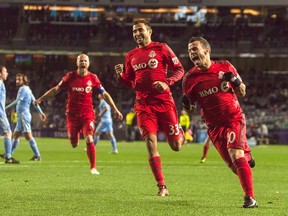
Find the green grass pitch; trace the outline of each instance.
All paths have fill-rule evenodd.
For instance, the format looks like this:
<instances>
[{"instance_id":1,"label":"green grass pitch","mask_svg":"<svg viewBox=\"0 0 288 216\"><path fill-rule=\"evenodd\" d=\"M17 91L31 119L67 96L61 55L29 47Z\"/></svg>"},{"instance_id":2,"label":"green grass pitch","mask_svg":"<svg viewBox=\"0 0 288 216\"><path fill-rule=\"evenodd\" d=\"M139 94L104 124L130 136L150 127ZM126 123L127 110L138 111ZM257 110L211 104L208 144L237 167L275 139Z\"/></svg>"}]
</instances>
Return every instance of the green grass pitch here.
<instances>
[{"instance_id":1,"label":"green grass pitch","mask_svg":"<svg viewBox=\"0 0 288 216\"><path fill-rule=\"evenodd\" d=\"M257 209L242 209L243 199L243 193L236 175L231 172L220 158L214 147L211 147L205 164L199 163L203 148L202 144L190 144L183 146L180 152L173 152L165 142L159 143L159 151L161 155L166 183L170 193L169 197L156 197L157 187L148 164L145 144L141 141L132 143L118 142L119 154L115 155L111 154L111 144L106 140L101 140L97 147L97 169L101 172L99 176L90 174L89 165L84 149L85 145L83 139L77 149L72 149L67 139L45 138L36 138L43 160L39 162L29 162L32 155L28 142L23 138L14 156L22 162L18 165L10 164L9 165L0 160L0 215L11 216L59 216L89 215L106 216L114 215L133 216L165 216L184 216L247 215L251 216L276 215L288 215L288 146L282 145L263 145L251 148L256 162L256 166L253 171L256 198L259 204Z\"/></svg>"}]
</instances>

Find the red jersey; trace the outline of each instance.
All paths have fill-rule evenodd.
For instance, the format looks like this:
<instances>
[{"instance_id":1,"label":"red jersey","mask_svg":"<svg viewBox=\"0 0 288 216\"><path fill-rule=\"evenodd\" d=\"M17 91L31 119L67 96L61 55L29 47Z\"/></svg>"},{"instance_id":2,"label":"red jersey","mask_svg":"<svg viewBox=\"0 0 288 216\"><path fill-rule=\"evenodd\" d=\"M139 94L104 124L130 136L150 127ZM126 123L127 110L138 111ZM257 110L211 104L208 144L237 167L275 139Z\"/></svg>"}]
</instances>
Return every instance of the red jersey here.
<instances>
[{"instance_id":1,"label":"red jersey","mask_svg":"<svg viewBox=\"0 0 288 216\"><path fill-rule=\"evenodd\" d=\"M136 94L136 98L146 102L146 104L158 103L162 103L164 101L171 100L172 96L169 88L163 92L158 91L153 84L155 81L159 81L166 82L169 86L181 79L184 73L184 69L182 65L174 53L168 45L164 43L152 42L145 47L141 48L136 48L128 52L126 56L125 72L121 79L124 84L129 87L135 88ZM168 75L168 67L174 72L169 77Z\"/></svg>"},{"instance_id":2,"label":"red jersey","mask_svg":"<svg viewBox=\"0 0 288 216\"><path fill-rule=\"evenodd\" d=\"M97 89L99 93L102 93L104 90L96 74L94 74L90 72L88 72L88 74L84 76L80 76L77 72L78 71L70 71L64 76L58 85L61 89L67 89L68 91L68 97L66 105L66 112L75 113L83 113L93 111L92 89Z\"/></svg>"},{"instance_id":3,"label":"red jersey","mask_svg":"<svg viewBox=\"0 0 288 216\"><path fill-rule=\"evenodd\" d=\"M205 70L201 70L196 67L194 67L184 75L182 86L183 94L188 95L192 103L198 103L203 111L203 115L206 123L209 127L242 119L242 110L240 106L239 102L230 84L222 79L224 73L231 72L241 80L239 75L233 65L228 61L212 61L209 69Z\"/></svg>"}]
</instances>

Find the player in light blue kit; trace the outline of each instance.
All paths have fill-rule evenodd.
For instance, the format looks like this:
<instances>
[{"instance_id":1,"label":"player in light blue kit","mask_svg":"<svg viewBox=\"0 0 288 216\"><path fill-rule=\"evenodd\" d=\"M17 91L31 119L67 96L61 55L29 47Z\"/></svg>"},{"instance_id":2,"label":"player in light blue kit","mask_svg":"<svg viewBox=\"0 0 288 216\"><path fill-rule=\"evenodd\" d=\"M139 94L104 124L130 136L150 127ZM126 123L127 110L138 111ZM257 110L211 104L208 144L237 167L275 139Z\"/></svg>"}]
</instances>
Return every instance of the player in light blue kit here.
<instances>
[{"instance_id":1,"label":"player in light blue kit","mask_svg":"<svg viewBox=\"0 0 288 216\"><path fill-rule=\"evenodd\" d=\"M4 83L8 76L8 72L5 66L0 66L0 134L5 136L4 137L4 145L5 153L0 156L5 159L5 163L10 164L19 164L20 162L12 157L12 144L11 140L12 134L9 122L7 118L6 111L5 112L6 93L6 89Z\"/></svg>"},{"instance_id":2,"label":"player in light blue kit","mask_svg":"<svg viewBox=\"0 0 288 216\"><path fill-rule=\"evenodd\" d=\"M16 76L16 86L19 87L16 100L9 104L6 108L6 110L16 105L17 119L17 123L13 134L12 151L12 155L19 144L19 138L23 132L26 139L29 143L32 150L34 154L30 160L35 161L40 161L40 153L35 140L32 134L31 125L32 118L30 111L30 105L32 104L38 113L41 120L44 121L46 120L46 115L42 111L39 105L34 105L35 98L28 84L29 82L27 76L23 74L19 73Z\"/></svg>"},{"instance_id":3,"label":"player in light blue kit","mask_svg":"<svg viewBox=\"0 0 288 216\"><path fill-rule=\"evenodd\" d=\"M95 131L94 140L95 145L98 143L100 136L101 133L106 133L112 145L112 152L113 154L117 154L118 152L117 146L116 139L113 132L113 122L111 114L111 109L107 102L104 100L102 95L100 94L99 93L98 97L100 101L99 108L99 113L100 121Z\"/></svg>"}]
</instances>

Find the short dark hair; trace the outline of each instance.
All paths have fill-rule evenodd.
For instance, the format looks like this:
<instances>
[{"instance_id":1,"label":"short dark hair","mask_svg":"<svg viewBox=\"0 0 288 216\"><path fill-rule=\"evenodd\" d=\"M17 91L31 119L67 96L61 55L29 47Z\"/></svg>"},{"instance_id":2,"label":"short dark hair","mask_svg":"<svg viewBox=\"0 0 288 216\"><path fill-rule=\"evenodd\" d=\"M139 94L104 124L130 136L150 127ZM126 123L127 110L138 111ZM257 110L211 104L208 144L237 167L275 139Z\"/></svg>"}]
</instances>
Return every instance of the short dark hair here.
<instances>
[{"instance_id":1,"label":"short dark hair","mask_svg":"<svg viewBox=\"0 0 288 216\"><path fill-rule=\"evenodd\" d=\"M17 76L15 77L22 77L24 85L28 85L29 84L29 80L27 76L25 74L19 73L15 75Z\"/></svg>"},{"instance_id":2,"label":"short dark hair","mask_svg":"<svg viewBox=\"0 0 288 216\"><path fill-rule=\"evenodd\" d=\"M143 23L148 29L152 29L150 22L146 19L137 19L135 20L134 21L134 25L140 24Z\"/></svg>"},{"instance_id":3,"label":"short dark hair","mask_svg":"<svg viewBox=\"0 0 288 216\"><path fill-rule=\"evenodd\" d=\"M196 36L192 37L189 39L189 43L191 43L195 41L199 41L202 46L202 47L207 48L210 50L211 53L211 47L209 43L205 38L201 37L194 37Z\"/></svg>"}]
</instances>

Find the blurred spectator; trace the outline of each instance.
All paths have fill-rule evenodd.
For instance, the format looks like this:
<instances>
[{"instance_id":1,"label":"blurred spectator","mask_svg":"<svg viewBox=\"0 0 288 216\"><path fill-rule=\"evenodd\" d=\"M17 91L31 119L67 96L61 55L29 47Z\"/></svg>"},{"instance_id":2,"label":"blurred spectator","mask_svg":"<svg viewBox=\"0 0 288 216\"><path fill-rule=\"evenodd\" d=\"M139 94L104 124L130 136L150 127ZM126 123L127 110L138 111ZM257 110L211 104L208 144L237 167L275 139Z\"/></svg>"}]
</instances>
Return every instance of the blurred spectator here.
<instances>
[{"instance_id":1,"label":"blurred spectator","mask_svg":"<svg viewBox=\"0 0 288 216\"><path fill-rule=\"evenodd\" d=\"M128 113L126 115L125 122L126 128L125 133L126 137L126 141L130 142L131 141L135 141L137 128L137 120L135 111L133 107L132 107Z\"/></svg>"}]
</instances>

